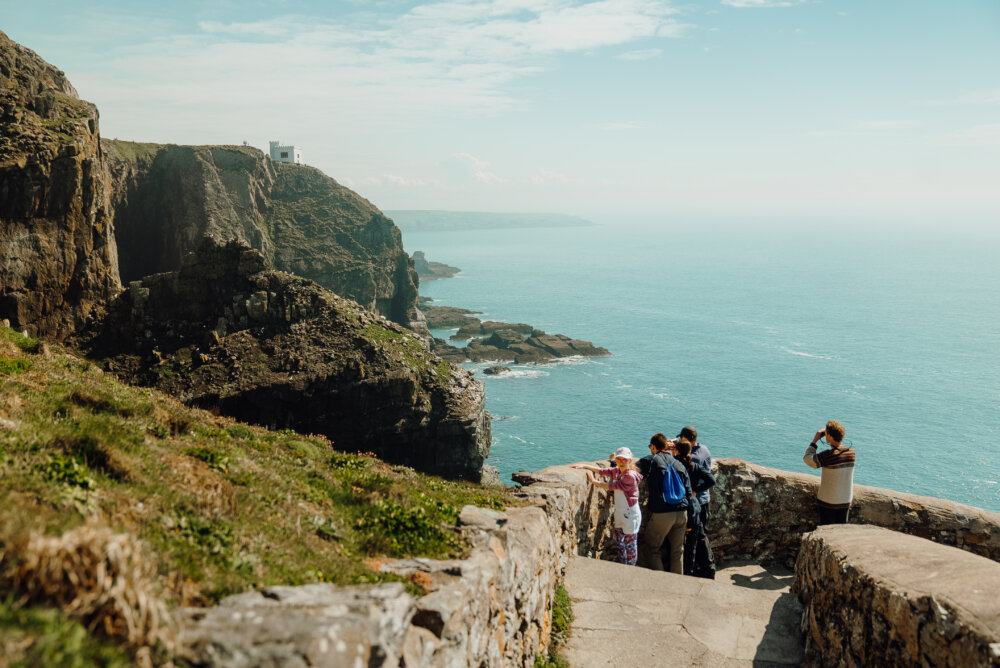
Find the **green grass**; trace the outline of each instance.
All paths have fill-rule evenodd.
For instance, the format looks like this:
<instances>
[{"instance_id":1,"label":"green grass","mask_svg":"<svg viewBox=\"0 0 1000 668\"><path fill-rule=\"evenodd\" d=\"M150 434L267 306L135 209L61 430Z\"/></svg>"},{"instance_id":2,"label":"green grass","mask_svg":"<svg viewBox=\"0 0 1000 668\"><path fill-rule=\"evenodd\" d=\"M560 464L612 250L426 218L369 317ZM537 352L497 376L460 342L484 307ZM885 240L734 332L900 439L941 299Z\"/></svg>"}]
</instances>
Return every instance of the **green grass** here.
<instances>
[{"instance_id":1,"label":"green grass","mask_svg":"<svg viewBox=\"0 0 1000 668\"><path fill-rule=\"evenodd\" d=\"M23 373L31 369L31 362L25 359L15 358L0 357L0 374L10 375Z\"/></svg>"},{"instance_id":2,"label":"green grass","mask_svg":"<svg viewBox=\"0 0 1000 668\"><path fill-rule=\"evenodd\" d=\"M569 668L569 663L561 654L561 648L565 643L569 635L571 623L573 619L570 597L563 585L559 584L555 591L552 608L552 620L551 641L546 655L536 655L534 664L535 668Z\"/></svg>"},{"instance_id":3,"label":"green grass","mask_svg":"<svg viewBox=\"0 0 1000 668\"><path fill-rule=\"evenodd\" d=\"M42 606L19 608L14 605L12 597L0 598L0 664L14 668L36 666L58 666L68 668L88 668L96 666L111 668L126 668L132 664L128 654L107 641L101 641L92 637L80 623L67 617L58 609Z\"/></svg>"},{"instance_id":4,"label":"green grass","mask_svg":"<svg viewBox=\"0 0 1000 668\"><path fill-rule=\"evenodd\" d=\"M136 160L140 158L152 158L161 150L166 146L162 144L134 142L114 139L112 140L104 140L118 158L124 160Z\"/></svg>"},{"instance_id":5,"label":"green grass","mask_svg":"<svg viewBox=\"0 0 1000 668\"><path fill-rule=\"evenodd\" d=\"M371 323L365 326L362 331L365 337L393 353L400 355L411 369L418 371L435 371L437 383L441 385L446 385L452 373L452 366L450 362L438 358L427 351L419 341L407 334L392 330L375 323Z\"/></svg>"},{"instance_id":6,"label":"green grass","mask_svg":"<svg viewBox=\"0 0 1000 668\"><path fill-rule=\"evenodd\" d=\"M0 326L0 337L14 344L16 347L25 352L34 354L38 352L41 345L41 341L27 336L9 327Z\"/></svg>"},{"instance_id":7,"label":"green grass","mask_svg":"<svg viewBox=\"0 0 1000 668\"><path fill-rule=\"evenodd\" d=\"M30 371L0 375L0 415L15 427L0 430L0 552L28 531L57 535L96 515L113 530L130 534L146 543L163 595L170 605L206 605L232 593L272 585L296 585L323 581L342 585L400 580L365 566L386 558L412 556L460 558L467 550L455 525L460 508L468 503L496 509L520 503L506 490L429 476L365 456L335 451L327 438L287 430L269 431L193 409L155 391L127 386L53 344L45 355L28 355ZM0 601L10 593L0 572ZM20 337L1 327L0 335L18 343Z\"/></svg>"}]
</instances>

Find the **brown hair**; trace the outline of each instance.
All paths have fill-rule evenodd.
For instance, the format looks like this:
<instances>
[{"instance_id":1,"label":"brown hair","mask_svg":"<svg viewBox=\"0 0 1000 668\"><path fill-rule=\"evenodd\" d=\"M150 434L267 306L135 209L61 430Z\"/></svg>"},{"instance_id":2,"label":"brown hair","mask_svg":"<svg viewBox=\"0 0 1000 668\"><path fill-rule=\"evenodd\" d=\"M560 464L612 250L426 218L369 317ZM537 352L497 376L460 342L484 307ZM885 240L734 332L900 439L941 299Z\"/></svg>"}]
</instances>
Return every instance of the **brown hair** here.
<instances>
[{"instance_id":1,"label":"brown hair","mask_svg":"<svg viewBox=\"0 0 1000 668\"><path fill-rule=\"evenodd\" d=\"M826 425L826 434L828 438L827 441L832 440L838 443L842 442L845 435L845 430L842 424L834 420L829 420Z\"/></svg>"},{"instance_id":2,"label":"brown hair","mask_svg":"<svg viewBox=\"0 0 1000 668\"><path fill-rule=\"evenodd\" d=\"M675 457L684 464L684 465L689 471L694 467L691 455L691 451L694 445L686 438L681 438L676 443L676 453Z\"/></svg>"},{"instance_id":3,"label":"brown hair","mask_svg":"<svg viewBox=\"0 0 1000 668\"><path fill-rule=\"evenodd\" d=\"M697 442L697 430L692 426L684 426L677 437L682 438L689 440L693 444Z\"/></svg>"},{"instance_id":4,"label":"brown hair","mask_svg":"<svg viewBox=\"0 0 1000 668\"><path fill-rule=\"evenodd\" d=\"M656 433L651 437L650 444L654 447L657 452L661 452L667 449L667 445L668 441L667 437L661 433Z\"/></svg>"}]
</instances>

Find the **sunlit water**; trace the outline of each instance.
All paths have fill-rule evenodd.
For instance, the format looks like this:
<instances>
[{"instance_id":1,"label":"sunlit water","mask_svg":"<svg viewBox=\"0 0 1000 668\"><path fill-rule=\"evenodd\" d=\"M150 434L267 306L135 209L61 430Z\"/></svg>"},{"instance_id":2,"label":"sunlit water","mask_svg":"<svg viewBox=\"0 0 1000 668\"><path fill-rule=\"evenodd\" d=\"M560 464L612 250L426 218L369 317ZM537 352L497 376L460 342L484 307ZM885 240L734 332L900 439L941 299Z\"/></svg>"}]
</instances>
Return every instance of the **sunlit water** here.
<instances>
[{"instance_id":1,"label":"sunlit water","mask_svg":"<svg viewBox=\"0 0 1000 668\"><path fill-rule=\"evenodd\" d=\"M536 470L550 464L601 458L623 444L644 455L650 434L660 431L674 436L685 423L695 425L714 456L737 457L785 470L808 471L800 458L813 433L831 418L841 420L858 455L857 483L940 497L1000 512L1000 363L1000 272L994 243L930 235L920 238L823 237L817 233L679 232L668 229L600 226L591 228L404 233L405 248L463 269L459 277L424 283L420 292L441 304L481 310L488 319L529 323L546 331L589 340L614 352L612 357L513 367L514 374L496 377L478 375L486 384L487 406L494 416L491 460L505 480L516 470Z\"/></svg>"}]
</instances>

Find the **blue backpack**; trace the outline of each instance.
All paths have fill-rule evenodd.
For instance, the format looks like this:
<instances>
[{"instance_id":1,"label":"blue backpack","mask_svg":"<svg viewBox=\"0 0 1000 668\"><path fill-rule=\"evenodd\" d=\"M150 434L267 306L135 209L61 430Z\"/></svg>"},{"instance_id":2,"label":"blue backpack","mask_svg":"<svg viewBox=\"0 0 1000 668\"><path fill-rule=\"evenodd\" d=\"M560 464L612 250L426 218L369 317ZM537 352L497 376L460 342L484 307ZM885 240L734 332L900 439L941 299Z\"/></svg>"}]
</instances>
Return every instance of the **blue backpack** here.
<instances>
[{"instance_id":1,"label":"blue backpack","mask_svg":"<svg viewBox=\"0 0 1000 668\"><path fill-rule=\"evenodd\" d=\"M687 497L686 488L683 480L679 472L672 466L668 466L664 473L662 487L662 497L664 502L670 505L677 505L684 501Z\"/></svg>"}]
</instances>

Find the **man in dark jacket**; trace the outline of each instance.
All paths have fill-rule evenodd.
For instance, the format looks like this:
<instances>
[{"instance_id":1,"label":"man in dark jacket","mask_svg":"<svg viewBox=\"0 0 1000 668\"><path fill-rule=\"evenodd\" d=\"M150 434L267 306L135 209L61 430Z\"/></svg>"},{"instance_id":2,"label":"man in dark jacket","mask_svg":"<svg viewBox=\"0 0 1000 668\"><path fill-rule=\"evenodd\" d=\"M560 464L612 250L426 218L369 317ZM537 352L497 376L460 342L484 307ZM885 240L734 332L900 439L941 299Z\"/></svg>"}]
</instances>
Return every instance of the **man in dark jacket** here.
<instances>
[{"instance_id":1,"label":"man in dark jacket","mask_svg":"<svg viewBox=\"0 0 1000 668\"><path fill-rule=\"evenodd\" d=\"M697 540L694 558L694 576L715 579L715 567L714 558L708 538L708 527L710 511L709 506L711 498L709 488L696 492L696 496L699 506L699 523L702 529L703 540ZM707 447L697 441L698 432L693 426L684 426L673 443L685 438L693 444L691 455L696 465L705 466L711 471L712 463L711 455Z\"/></svg>"},{"instance_id":2,"label":"man in dark jacket","mask_svg":"<svg viewBox=\"0 0 1000 668\"><path fill-rule=\"evenodd\" d=\"M649 445L651 454L639 460L637 465L647 484L648 496L645 515L649 518L639 539L638 565L655 570L665 571L660 551L665 539L670 541L670 572L683 574L683 559L688 506L692 492L687 470L668 451L668 439L662 434L657 433L652 437ZM669 504L662 498L663 480L668 468L673 468L679 475L686 489L686 493L681 503Z\"/></svg>"}]
</instances>

